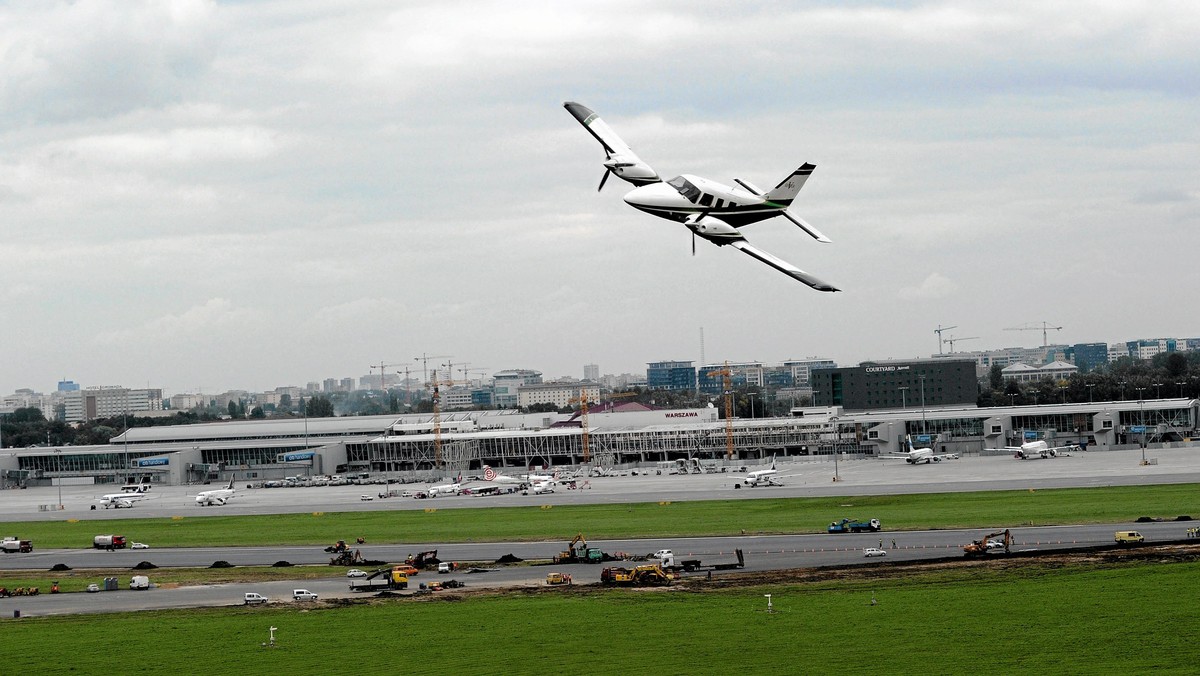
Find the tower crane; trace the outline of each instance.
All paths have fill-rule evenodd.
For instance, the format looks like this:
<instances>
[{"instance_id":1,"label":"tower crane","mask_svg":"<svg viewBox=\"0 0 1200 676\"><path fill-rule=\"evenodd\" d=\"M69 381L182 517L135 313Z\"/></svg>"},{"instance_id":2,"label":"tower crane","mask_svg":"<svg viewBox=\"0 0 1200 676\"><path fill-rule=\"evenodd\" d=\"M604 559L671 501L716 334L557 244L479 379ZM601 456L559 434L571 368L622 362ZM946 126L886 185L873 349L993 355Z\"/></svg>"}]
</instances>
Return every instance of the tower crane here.
<instances>
[{"instance_id":1,"label":"tower crane","mask_svg":"<svg viewBox=\"0 0 1200 676\"><path fill-rule=\"evenodd\" d=\"M942 349L944 341L942 337L942 332L957 328L957 326L942 327L939 323L938 327L933 331L938 335L939 345L939 354L943 354Z\"/></svg>"},{"instance_id":2,"label":"tower crane","mask_svg":"<svg viewBox=\"0 0 1200 676\"><path fill-rule=\"evenodd\" d=\"M440 469L442 465L442 445L440 421L440 384L452 384L452 380L444 383L438 380L437 370L436 367L432 373L432 377L428 384L431 389L432 398L433 425L435 452L435 466Z\"/></svg>"},{"instance_id":3,"label":"tower crane","mask_svg":"<svg viewBox=\"0 0 1200 676\"><path fill-rule=\"evenodd\" d=\"M1051 326L1047 321L1042 321L1040 326L1030 324L1026 324L1018 327L1005 328L1006 331L1014 331L1041 330L1043 333L1043 347L1048 347L1048 330L1061 330L1065 327L1059 326Z\"/></svg>"},{"instance_id":4,"label":"tower crane","mask_svg":"<svg viewBox=\"0 0 1200 676\"><path fill-rule=\"evenodd\" d=\"M369 366L369 371L379 370L380 376L380 391L386 391L385 377L384 376L386 368L397 367L407 364L390 363L386 363L382 361L377 365L373 365Z\"/></svg>"},{"instance_id":5,"label":"tower crane","mask_svg":"<svg viewBox=\"0 0 1200 676\"><path fill-rule=\"evenodd\" d=\"M954 345L956 341L962 341L979 339L979 337L957 337L951 336L945 340L949 343L950 349L950 353L953 353L955 350Z\"/></svg>"},{"instance_id":6,"label":"tower crane","mask_svg":"<svg viewBox=\"0 0 1200 676\"><path fill-rule=\"evenodd\" d=\"M733 392L731 381L732 372L729 368L729 364L726 360L722 369L710 371L705 375L710 377L717 376L722 376L725 401L726 439L727 459L732 459L734 453L733 434L732 401Z\"/></svg>"},{"instance_id":7,"label":"tower crane","mask_svg":"<svg viewBox=\"0 0 1200 676\"><path fill-rule=\"evenodd\" d=\"M582 458L584 464L588 463L590 458L589 441L588 404L589 400L586 388L581 388L578 396L570 399L568 403L578 403L580 406L582 437L581 435Z\"/></svg>"},{"instance_id":8,"label":"tower crane","mask_svg":"<svg viewBox=\"0 0 1200 676\"><path fill-rule=\"evenodd\" d=\"M449 359L453 357L450 355L431 355L424 353L420 356L414 357L414 361L419 361L423 363L423 378L428 382L428 363L430 360L443 359Z\"/></svg>"}]
</instances>

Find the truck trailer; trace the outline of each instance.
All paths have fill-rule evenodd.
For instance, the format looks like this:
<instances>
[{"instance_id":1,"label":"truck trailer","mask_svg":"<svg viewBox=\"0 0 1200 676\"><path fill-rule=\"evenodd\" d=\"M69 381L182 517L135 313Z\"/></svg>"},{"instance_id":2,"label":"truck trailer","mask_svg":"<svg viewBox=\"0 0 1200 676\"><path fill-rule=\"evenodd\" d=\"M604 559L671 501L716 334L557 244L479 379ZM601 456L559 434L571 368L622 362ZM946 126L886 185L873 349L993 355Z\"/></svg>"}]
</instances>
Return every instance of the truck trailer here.
<instances>
[{"instance_id":1,"label":"truck trailer","mask_svg":"<svg viewBox=\"0 0 1200 676\"><path fill-rule=\"evenodd\" d=\"M127 545L125 536L117 535L99 535L94 537L93 546L96 549L105 549L111 551L117 549L124 549Z\"/></svg>"},{"instance_id":2,"label":"truck trailer","mask_svg":"<svg viewBox=\"0 0 1200 676\"><path fill-rule=\"evenodd\" d=\"M364 578L350 579L349 584L349 591L378 591L408 589L408 576L404 570L408 566L395 566L391 568L378 569Z\"/></svg>"}]
</instances>

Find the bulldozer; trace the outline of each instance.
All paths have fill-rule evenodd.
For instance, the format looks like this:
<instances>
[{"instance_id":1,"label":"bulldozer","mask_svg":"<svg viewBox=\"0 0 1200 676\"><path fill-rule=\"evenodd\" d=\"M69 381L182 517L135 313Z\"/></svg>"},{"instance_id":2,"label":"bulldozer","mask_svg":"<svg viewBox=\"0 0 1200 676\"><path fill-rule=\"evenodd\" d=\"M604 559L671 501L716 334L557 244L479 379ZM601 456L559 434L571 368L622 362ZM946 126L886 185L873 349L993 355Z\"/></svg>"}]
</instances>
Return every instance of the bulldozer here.
<instances>
[{"instance_id":1,"label":"bulldozer","mask_svg":"<svg viewBox=\"0 0 1200 676\"><path fill-rule=\"evenodd\" d=\"M341 551L333 558L329 561L331 566L351 566L359 564L365 561L360 550L352 550L346 549Z\"/></svg>"},{"instance_id":2,"label":"bulldozer","mask_svg":"<svg viewBox=\"0 0 1200 676\"><path fill-rule=\"evenodd\" d=\"M642 587L647 586L666 586L671 584L673 577L656 564L638 566L632 569L619 567L609 567L602 570L601 581L605 585Z\"/></svg>"},{"instance_id":3,"label":"bulldozer","mask_svg":"<svg viewBox=\"0 0 1200 676\"><path fill-rule=\"evenodd\" d=\"M1005 554L1009 553L1013 540L1011 533L1009 529L1006 529L987 534L982 538L963 547L965 557L972 557L985 556L990 550L998 549L1002 546ZM999 541L993 541L992 538L1001 537Z\"/></svg>"}]
</instances>

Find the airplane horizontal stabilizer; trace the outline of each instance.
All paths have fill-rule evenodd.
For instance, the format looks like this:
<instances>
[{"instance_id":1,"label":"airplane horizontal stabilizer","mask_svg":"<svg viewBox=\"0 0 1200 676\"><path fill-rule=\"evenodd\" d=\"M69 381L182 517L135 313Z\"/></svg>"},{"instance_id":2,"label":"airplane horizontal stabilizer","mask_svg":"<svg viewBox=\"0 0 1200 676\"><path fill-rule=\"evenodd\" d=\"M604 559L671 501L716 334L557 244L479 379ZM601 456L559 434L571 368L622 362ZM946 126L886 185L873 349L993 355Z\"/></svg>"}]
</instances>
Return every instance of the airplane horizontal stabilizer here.
<instances>
[{"instance_id":1,"label":"airplane horizontal stabilizer","mask_svg":"<svg viewBox=\"0 0 1200 676\"><path fill-rule=\"evenodd\" d=\"M784 210L781 214L819 242L826 243L833 242L826 236L806 221Z\"/></svg>"},{"instance_id":2,"label":"airplane horizontal stabilizer","mask_svg":"<svg viewBox=\"0 0 1200 676\"><path fill-rule=\"evenodd\" d=\"M736 240L728 244L768 265L801 282L819 291L837 292L839 289L809 274L789 263L755 247L742 240Z\"/></svg>"}]
</instances>

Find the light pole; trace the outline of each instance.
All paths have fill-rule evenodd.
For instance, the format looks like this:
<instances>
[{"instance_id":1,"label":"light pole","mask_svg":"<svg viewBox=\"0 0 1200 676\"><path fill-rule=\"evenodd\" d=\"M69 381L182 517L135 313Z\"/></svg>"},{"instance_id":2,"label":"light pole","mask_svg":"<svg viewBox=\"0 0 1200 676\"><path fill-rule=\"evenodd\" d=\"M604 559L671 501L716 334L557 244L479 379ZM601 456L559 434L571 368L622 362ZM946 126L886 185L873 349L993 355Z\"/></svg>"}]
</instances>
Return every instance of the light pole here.
<instances>
[{"instance_id":1,"label":"light pole","mask_svg":"<svg viewBox=\"0 0 1200 676\"><path fill-rule=\"evenodd\" d=\"M61 512L63 508L62 501L62 464L61 457L62 449L55 449L54 452L56 455L56 464L58 471L58 508ZM49 432L47 432L48 443L49 445Z\"/></svg>"},{"instance_id":2,"label":"light pole","mask_svg":"<svg viewBox=\"0 0 1200 676\"><path fill-rule=\"evenodd\" d=\"M1137 388L1139 392L1139 423L1141 427L1141 443L1142 459L1141 463L1144 467L1147 463L1146 458L1146 432L1144 422L1144 402L1140 397L1140 392L1146 388Z\"/></svg>"},{"instance_id":3,"label":"light pole","mask_svg":"<svg viewBox=\"0 0 1200 676\"><path fill-rule=\"evenodd\" d=\"M923 435L927 434L926 423L925 398L925 390L924 386L925 382L925 375L921 374L919 377L920 381L921 402L922 410L922 433Z\"/></svg>"},{"instance_id":4,"label":"light pole","mask_svg":"<svg viewBox=\"0 0 1200 676\"><path fill-rule=\"evenodd\" d=\"M1122 380L1124 381L1119 381L1120 391L1120 398L1123 402L1124 398L1124 388L1126 384L1126 381Z\"/></svg>"},{"instance_id":5,"label":"light pole","mask_svg":"<svg viewBox=\"0 0 1200 676\"><path fill-rule=\"evenodd\" d=\"M759 393L755 392L748 392L746 396L750 399L751 415L751 419L755 418L754 397L758 396Z\"/></svg>"},{"instance_id":6,"label":"light pole","mask_svg":"<svg viewBox=\"0 0 1200 676\"><path fill-rule=\"evenodd\" d=\"M902 409L906 409L906 391L911 388L908 386L902 386L898 388L902 395Z\"/></svg>"},{"instance_id":7,"label":"light pole","mask_svg":"<svg viewBox=\"0 0 1200 676\"><path fill-rule=\"evenodd\" d=\"M1179 398L1183 398L1184 394L1183 393L1183 388L1186 383L1183 381L1179 381L1175 383L1179 388Z\"/></svg>"},{"instance_id":8,"label":"light pole","mask_svg":"<svg viewBox=\"0 0 1200 676\"><path fill-rule=\"evenodd\" d=\"M1017 395L1013 393L1007 394L1010 400L1010 407L1015 405L1015 399Z\"/></svg>"},{"instance_id":9,"label":"light pole","mask_svg":"<svg viewBox=\"0 0 1200 676\"><path fill-rule=\"evenodd\" d=\"M1152 385L1156 387L1156 399L1161 399L1161 388L1162 384L1160 383L1153 383Z\"/></svg>"},{"instance_id":10,"label":"light pole","mask_svg":"<svg viewBox=\"0 0 1200 676\"><path fill-rule=\"evenodd\" d=\"M1086 386L1088 390L1089 396L1089 404L1093 402L1092 393L1092 388L1094 388L1096 384L1094 383L1087 383Z\"/></svg>"},{"instance_id":11,"label":"light pole","mask_svg":"<svg viewBox=\"0 0 1200 676\"><path fill-rule=\"evenodd\" d=\"M1068 388L1067 386L1059 386L1061 393L1061 403L1066 403L1066 397L1065 395Z\"/></svg>"},{"instance_id":12,"label":"light pole","mask_svg":"<svg viewBox=\"0 0 1200 676\"><path fill-rule=\"evenodd\" d=\"M833 479L834 483L840 481L838 465L838 459L839 451L838 444L840 437L840 433L836 416L830 420L834 423L834 429L833 448L835 464L835 475Z\"/></svg>"}]
</instances>

